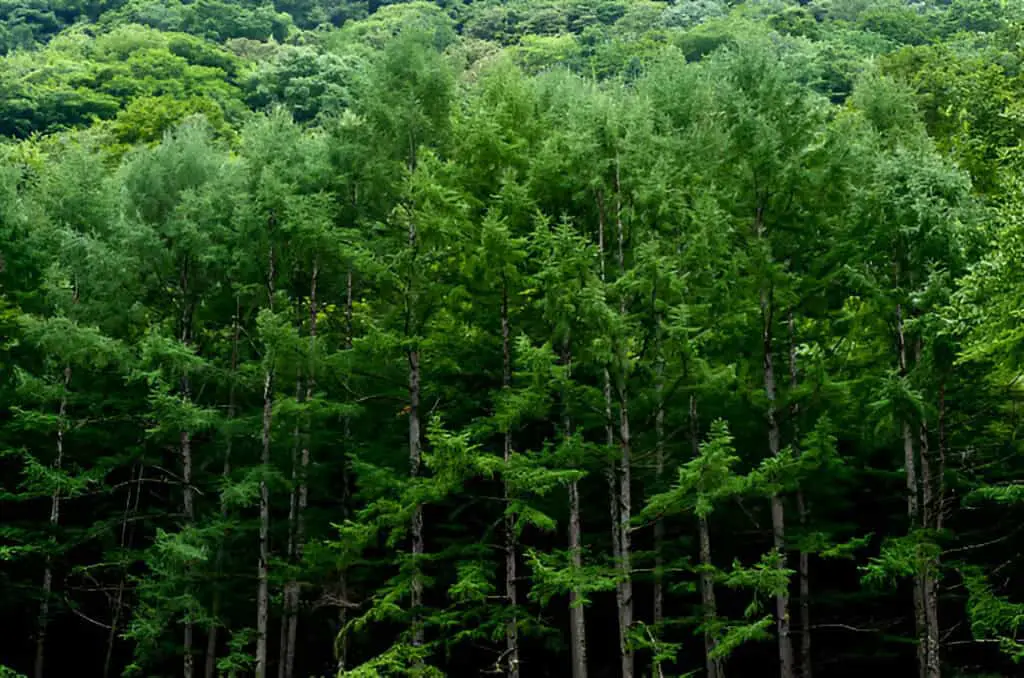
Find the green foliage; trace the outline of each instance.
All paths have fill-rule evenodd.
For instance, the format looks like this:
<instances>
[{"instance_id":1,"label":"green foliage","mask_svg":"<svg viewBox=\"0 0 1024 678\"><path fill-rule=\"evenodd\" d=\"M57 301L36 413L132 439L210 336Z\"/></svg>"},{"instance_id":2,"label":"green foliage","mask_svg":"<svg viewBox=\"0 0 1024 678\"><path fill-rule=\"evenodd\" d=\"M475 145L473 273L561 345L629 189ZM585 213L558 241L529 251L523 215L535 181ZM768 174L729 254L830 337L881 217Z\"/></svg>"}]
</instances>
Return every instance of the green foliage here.
<instances>
[{"instance_id":1,"label":"green foliage","mask_svg":"<svg viewBox=\"0 0 1024 678\"><path fill-rule=\"evenodd\" d=\"M795 647L806 625L818 674L913 673L915 626L910 586L937 591L943 670L1010 675L1022 652L1019 549L1022 258L1022 49L1019 3L991 0L676 1L554 0L365 3L300 0L0 3L0 196L0 615L11 620L0 675L27 672L40 642L47 675L177 675L208 658L221 675L477 675L520 661L521 675L568 674L570 600L585 616L591 671L620 665L621 646L634 651L635 675L696 675L709 660L750 676L776 660L776 607L787 605ZM633 620L612 643L600 616L629 608ZM268 591L265 625L256 612L261 585ZM60 652L87 640L94 654Z\"/></svg>"}]
</instances>

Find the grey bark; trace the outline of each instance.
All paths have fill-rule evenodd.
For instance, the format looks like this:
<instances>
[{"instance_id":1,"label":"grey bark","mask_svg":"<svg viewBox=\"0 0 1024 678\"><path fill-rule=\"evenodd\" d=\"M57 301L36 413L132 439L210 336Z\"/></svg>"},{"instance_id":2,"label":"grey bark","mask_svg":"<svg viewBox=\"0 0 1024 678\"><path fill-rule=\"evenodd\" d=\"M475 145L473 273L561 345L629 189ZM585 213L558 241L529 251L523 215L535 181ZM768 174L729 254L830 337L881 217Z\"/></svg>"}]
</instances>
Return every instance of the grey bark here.
<instances>
[{"instance_id":1,"label":"grey bark","mask_svg":"<svg viewBox=\"0 0 1024 678\"><path fill-rule=\"evenodd\" d=\"M49 620L49 608L53 585L53 569L51 557L47 556L44 568L42 587L42 597L40 605L36 643L36 653L34 665L34 678L43 678L45 663L45 649ZM53 466L59 473L63 467L65 420L67 408L67 392L72 374L71 366L65 366L63 374L63 389L58 411L58 421L56 435L56 456ZM54 489L51 495L51 505L49 523L52 529L60 523L61 496L59 487Z\"/></svg>"},{"instance_id":2,"label":"grey bark","mask_svg":"<svg viewBox=\"0 0 1024 678\"><path fill-rule=\"evenodd\" d=\"M117 639L126 586L126 569L123 564L113 605L112 616L108 637L103 674L107 678L110 674L110 668L112 664L114 647ZM132 540L135 525L129 526L129 517L137 514L142 482L145 468L140 462L137 481L129 489L122 520L119 542L121 548L125 549Z\"/></svg>"},{"instance_id":3,"label":"grey bark","mask_svg":"<svg viewBox=\"0 0 1024 678\"><path fill-rule=\"evenodd\" d=\"M657 374L655 387L657 396L657 401L655 417L655 473L657 488L661 491L665 469L665 457L664 424L665 414L664 391L664 362L660 355L656 368ZM655 571L653 590L653 621L656 625L662 623L664 616L664 590L663 571L664 563L662 555L665 538L665 525L659 518L654 525Z\"/></svg>"},{"instance_id":4,"label":"grey bark","mask_svg":"<svg viewBox=\"0 0 1024 678\"><path fill-rule=\"evenodd\" d=\"M572 590L569 596L572 678L587 678L587 654L585 624L585 611L582 605L580 591ZM568 541L571 563L574 568L579 569L582 565L580 503L578 482L574 480L568 485L569 513ZM563 402L563 436L567 438L572 435L572 424L567 402ZM562 361L567 370L571 371L572 356L567 338L563 347Z\"/></svg>"},{"instance_id":5,"label":"grey bark","mask_svg":"<svg viewBox=\"0 0 1024 678\"><path fill-rule=\"evenodd\" d=\"M289 555L294 565L299 566L304 555L305 513L308 503L308 471L310 460L310 427L307 415L300 438L297 430L297 442L301 440L301 450L298 456L298 466L293 472L294 490L290 510L290 524ZM299 608L301 592L300 583L293 578L287 584L284 592L285 612L282 627L283 638L279 674L280 678L294 678ZM315 388L315 355L317 324L317 291L319 267L315 259L311 275L309 312L310 330L310 360L303 399L308 405Z\"/></svg>"},{"instance_id":6,"label":"grey bark","mask_svg":"<svg viewBox=\"0 0 1024 678\"><path fill-rule=\"evenodd\" d=\"M350 350L353 344L353 302L354 274L350 265L346 273L346 297L344 313L346 330L344 348ZM341 604L339 612L339 628L343 630L335 645L336 661L336 667L339 673L343 673L347 668L348 638L344 631L347 621L348 607ZM348 486L348 462L346 458L342 475L342 494L343 514L347 516ZM343 601L347 601L348 593L346 572L342 570L339 574L339 591ZM350 418L346 416L343 422L343 437L347 455L351 439Z\"/></svg>"},{"instance_id":7,"label":"grey bark","mask_svg":"<svg viewBox=\"0 0 1024 678\"><path fill-rule=\"evenodd\" d=\"M627 358L624 347L619 340L618 352L619 356L618 376L620 464L619 468L618 509L618 526L621 600L618 615L620 635L620 649L623 678L633 678L635 665L634 654L629 636L633 623L633 597L631 555L631 520L632 516L631 483L631 458L632 452L629 411L628 372ZM614 182L616 205L617 253L618 271L620 278L625 275L625 232L622 217L622 201L618 158L616 157ZM622 293L619 302L619 314L624 320L626 313L626 295Z\"/></svg>"},{"instance_id":8,"label":"grey bark","mask_svg":"<svg viewBox=\"0 0 1024 678\"><path fill-rule=\"evenodd\" d=\"M267 678L267 655L269 612L269 560L270 500L266 472L271 463L273 390L274 369L269 362L265 369L263 391L263 405L261 439L261 460L264 470L260 482L260 494L259 511L260 515L257 605L257 644L255 678ZM269 307L273 308L275 269L275 255L273 245L269 252L269 261L267 282Z\"/></svg>"},{"instance_id":9,"label":"grey bark","mask_svg":"<svg viewBox=\"0 0 1024 678\"><path fill-rule=\"evenodd\" d=\"M418 348L412 348L407 351L408 371L409 422L408 437L410 472L411 478L419 477L422 452L420 414L421 384L420 354ZM423 629L417 612L422 605L423 584L419 572L420 556L424 555L423 512L422 505L416 505L411 522L412 551L414 566L414 571L411 584L411 607L416 613L414 617L412 644L419 647L424 641ZM413 299L408 299L407 306L406 334L411 337L415 330L413 319ZM415 222L410 218L408 234L408 243L411 250L415 250L417 242L417 234ZM415 166L415 155L413 152L410 163L410 172Z\"/></svg>"},{"instance_id":10,"label":"grey bark","mask_svg":"<svg viewBox=\"0 0 1024 678\"><path fill-rule=\"evenodd\" d=\"M813 678L812 645L812 638L810 618L810 591L809 554L802 548L799 553L798 570L800 596L801 678ZM789 368L791 393L795 391L798 385L798 373L794 313L790 309L787 322L789 337ZM796 502L801 528L806 530L809 514L802 488L798 486L796 493ZM790 414L793 424L793 439L799 438L799 404L793 399L790 406Z\"/></svg>"},{"instance_id":11,"label":"grey bark","mask_svg":"<svg viewBox=\"0 0 1024 678\"><path fill-rule=\"evenodd\" d=\"M507 512L504 521L505 553L505 591L507 602L513 612L511 618L506 624L505 675L509 678L519 678L520 672L519 664L518 625L514 610L518 603L517 594L517 548L515 530L515 517ZM507 282L503 278L501 294L501 323L503 366L502 389L510 389L512 381L512 366ZM503 438L503 458L507 468L511 460L512 448L511 430L505 430ZM511 499L507 479L503 484L503 495L507 507Z\"/></svg>"},{"instance_id":12,"label":"grey bark","mask_svg":"<svg viewBox=\"0 0 1024 678\"><path fill-rule=\"evenodd\" d=\"M920 569L921 588L924 611L926 645L925 650L925 673L928 678L941 678L940 652L940 633L938 615L938 583L937 578L938 562L936 558L923 554ZM937 529L940 522L941 507L935 493L932 461L929 442L929 432L926 419L922 419L919 430L920 481L922 493L922 524L925 529ZM919 362L921 358L921 342L919 338L915 346L915 360Z\"/></svg>"},{"instance_id":13,"label":"grey bark","mask_svg":"<svg viewBox=\"0 0 1024 678\"><path fill-rule=\"evenodd\" d=\"M773 321L773 306L772 295L767 286L763 286L760 295L760 301L763 325L762 330L764 387L768 405L767 410L769 451L772 456L778 456L780 452L780 431L776 413L776 382L774 366L772 327ZM784 588L775 595L778 649L781 678L795 678L794 656L790 631L789 593ZM773 534L773 543L778 555L778 568L785 569L787 561L785 533L785 516L783 498L776 492L771 498L771 510Z\"/></svg>"},{"instance_id":14,"label":"grey bark","mask_svg":"<svg viewBox=\"0 0 1024 678\"><path fill-rule=\"evenodd\" d=\"M705 664L708 678L724 678L724 668L721 660L711 655L718 644L710 628L717 617L717 604L712 569L713 565L709 523L706 516L700 515L698 519L699 537L699 556L702 569L700 580L700 588L702 604L702 613L704 625ZM699 425L696 395L691 395L689 401L689 417L691 448L694 458L699 457Z\"/></svg>"},{"instance_id":15,"label":"grey bark","mask_svg":"<svg viewBox=\"0 0 1024 678\"><path fill-rule=\"evenodd\" d=\"M919 484L917 473L917 464L912 427L910 422L905 416L901 422L901 435L903 444L909 530L912 531L920 527ZM918 640L917 654L919 674L920 678L928 678L927 671L928 637L925 604L924 582L919 574L915 574L913 588L915 628ZM902 305L898 303L895 310L898 366L901 378L906 378L908 370L908 362Z\"/></svg>"},{"instance_id":16,"label":"grey bark","mask_svg":"<svg viewBox=\"0 0 1024 678\"><path fill-rule=\"evenodd\" d=\"M219 630L219 617L222 604L222 595L219 585L215 588L212 606L212 616L214 620L208 633L205 659L205 678L213 678L216 674L216 664ZM240 330L240 299L236 295L236 307L232 322L231 381L228 400L227 419L229 423L233 421L235 415L236 401L235 379L237 375L238 357L238 346ZM233 436L229 431L226 438L221 480L226 482L230 474ZM219 580L223 570L224 546L222 537L218 547L215 563L215 571ZM221 518L226 521L228 514L226 501L222 495L220 504Z\"/></svg>"},{"instance_id":17,"label":"grey bark","mask_svg":"<svg viewBox=\"0 0 1024 678\"><path fill-rule=\"evenodd\" d=\"M185 521L190 524L194 521L193 462L191 432L183 429L180 433L180 449L182 464L183 502ZM184 297L181 324L181 343L187 347L191 341L192 318L192 308L187 299L189 281L187 264L182 267L181 277L181 289ZM193 651L194 625L190 618L186 618L184 626L183 659L183 678L193 678L195 669ZM191 399L191 388L189 376L186 372L181 379L181 397L188 403Z\"/></svg>"}]
</instances>

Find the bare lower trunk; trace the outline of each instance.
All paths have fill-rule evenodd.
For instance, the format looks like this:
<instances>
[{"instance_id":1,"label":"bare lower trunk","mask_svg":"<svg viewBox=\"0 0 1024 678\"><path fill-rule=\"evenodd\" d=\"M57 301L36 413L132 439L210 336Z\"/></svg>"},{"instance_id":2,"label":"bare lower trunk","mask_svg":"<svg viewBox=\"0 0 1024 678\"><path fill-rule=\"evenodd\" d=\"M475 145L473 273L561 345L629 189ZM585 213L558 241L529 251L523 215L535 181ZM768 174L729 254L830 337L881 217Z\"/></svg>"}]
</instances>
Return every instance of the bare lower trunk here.
<instances>
[{"instance_id":1,"label":"bare lower trunk","mask_svg":"<svg viewBox=\"0 0 1024 678\"><path fill-rule=\"evenodd\" d=\"M811 625L810 620L810 591L809 554L802 548L799 554L798 570L800 597L801 669L801 678L812 678L813 674ZM788 314L790 390L795 393L798 383L798 374L794 314L791 309ZM801 529L806 532L809 514L802 488L798 487L796 493L796 500ZM790 406L794 441L799 438L799 404L793 399Z\"/></svg>"},{"instance_id":2,"label":"bare lower trunk","mask_svg":"<svg viewBox=\"0 0 1024 678\"><path fill-rule=\"evenodd\" d=\"M717 614L717 607L714 586L714 576L710 570L713 566L711 554L710 529L706 516L699 516L700 560L702 567L700 581L702 604L703 622L705 627L704 636L706 667L708 678L722 678L721 661L712 655L717 645L716 641L710 627L714 624Z\"/></svg>"},{"instance_id":3,"label":"bare lower trunk","mask_svg":"<svg viewBox=\"0 0 1024 678\"><path fill-rule=\"evenodd\" d=\"M584 609L580 602L580 593L574 589L570 594L571 637L572 653L572 678L587 678L587 665ZM569 547L572 566L577 569L582 566L581 541L580 504L578 485L574 479L569 486L569 506L570 510L569 527Z\"/></svg>"},{"instance_id":4,"label":"bare lower trunk","mask_svg":"<svg viewBox=\"0 0 1024 678\"><path fill-rule=\"evenodd\" d=\"M349 267L346 274L346 297L344 313L345 321L345 337L344 348L349 351L353 345L353 322L354 278L353 269ZM343 422L343 436L346 458L343 462L342 483L342 513L347 517L348 485L348 456L351 440L351 422L347 415ZM336 666L339 673L343 673L347 668L348 634L342 633L335 646ZM342 570L339 574L339 588L343 601L348 601L348 593L346 572ZM341 605L339 612L339 623L340 627L343 631L347 623L347 605Z\"/></svg>"},{"instance_id":5,"label":"bare lower trunk","mask_svg":"<svg viewBox=\"0 0 1024 678\"><path fill-rule=\"evenodd\" d=\"M664 421L665 417L664 390L664 363L660 358L657 367L657 378L656 382L657 404L655 416L655 432L656 436L655 451L655 474L657 491L661 491L664 478L665 464ZM663 571L664 563L662 554L664 546L665 534L665 525L660 519L655 522L654 529L655 569L653 591L653 621L656 625L661 623L664 618L664 590Z\"/></svg>"},{"instance_id":6,"label":"bare lower trunk","mask_svg":"<svg viewBox=\"0 0 1024 678\"><path fill-rule=\"evenodd\" d=\"M724 678L724 671L721 660L712 656L717 643L711 628L717 617L717 605L714 584L713 565L709 523L706 516L700 515L698 519L700 551L699 555L701 567L700 584L704 630L705 661L708 678ZM694 459L699 455L699 425L696 396L691 395L689 401L689 417L691 446Z\"/></svg>"},{"instance_id":7,"label":"bare lower trunk","mask_svg":"<svg viewBox=\"0 0 1024 678\"><path fill-rule=\"evenodd\" d=\"M904 462L907 498L908 528L911 532L920 526L920 513L918 493L919 489L917 473L917 464L914 446L914 438L910 422L905 417L901 423L901 433L904 451ZM915 619L915 628L918 641L917 653L919 674L920 678L927 678L928 635L925 608L925 597L924 584L920 575L914 574L913 596ZM897 303L896 310L897 354L900 377L905 378L908 372L906 342L903 318L902 305Z\"/></svg>"},{"instance_id":8,"label":"bare lower trunk","mask_svg":"<svg viewBox=\"0 0 1024 678\"><path fill-rule=\"evenodd\" d=\"M191 431L185 429L180 432L180 449L182 469L182 486L184 515L186 523L190 525L194 522L193 463ZM182 306L179 329L182 346L188 347L191 340L193 309L190 299L189 285L190 281L188 259L180 266L179 279ZM183 678L193 678L194 672L193 639L194 627L192 619L187 614L184 623L183 660ZM187 403L191 403L191 384L187 372L181 376L180 389L182 399ZM187 584L187 591L191 594L191 584Z\"/></svg>"},{"instance_id":9,"label":"bare lower trunk","mask_svg":"<svg viewBox=\"0 0 1024 678\"><path fill-rule=\"evenodd\" d=\"M945 426L946 416L945 382L941 381L939 387L938 414L938 440L939 462L937 474L938 489L937 490L935 520L936 528L941 530L943 526L947 507L945 479L947 443Z\"/></svg>"},{"instance_id":10,"label":"bare lower trunk","mask_svg":"<svg viewBox=\"0 0 1024 678\"><path fill-rule=\"evenodd\" d=\"M408 353L409 373L409 430L408 435L410 474L414 478L419 475L421 462L420 405L420 381L421 377L419 352L411 349ZM423 584L419 572L421 557L424 553L423 516L422 505L417 505L413 513L411 529L414 572L411 587L411 606L415 614L413 624L413 645L417 646L422 645L424 638L423 628L419 617L419 610L422 605Z\"/></svg>"},{"instance_id":11,"label":"bare lower trunk","mask_svg":"<svg viewBox=\"0 0 1024 678\"><path fill-rule=\"evenodd\" d=\"M938 593L937 571L938 567L937 559L923 554L920 570L922 597L924 608L926 645L925 652L925 675L929 678L940 678L940 636L937 599ZM922 492L922 524L925 529L930 530L937 528L940 510L934 490L933 466L930 449L927 421L922 419L919 429L920 480ZM919 338L915 346L915 361L921 361L921 342Z\"/></svg>"},{"instance_id":12,"label":"bare lower trunk","mask_svg":"<svg viewBox=\"0 0 1024 678\"><path fill-rule=\"evenodd\" d=\"M798 569L800 592L801 655L801 678L812 678L813 674L812 647L812 638L810 616L810 591L809 554L802 549L799 555ZM799 517L802 528L806 529L808 517L808 512L805 502L803 491L798 489L796 498Z\"/></svg>"},{"instance_id":13,"label":"bare lower trunk","mask_svg":"<svg viewBox=\"0 0 1024 678\"><path fill-rule=\"evenodd\" d=\"M308 503L308 471L311 457L310 446L310 424L308 415L305 416L299 465L292 557L295 566L300 566L304 555L305 521L305 513ZM284 678L293 678L295 665L299 606L301 591L299 583L294 579L289 582L290 606L290 614L288 618L285 651L281 661L284 667ZM304 399L308 406L315 389L315 356L317 336L317 293L319 266L314 259L311 277L309 310L310 332L310 361Z\"/></svg>"},{"instance_id":14,"label":"bare lower trunk","mask_svg":"<svg viewBox=\"0 0 1024 678\"><path fill-rule=\"evenodd\" d=\"M629 635L633 625L633 592L631 576L631 535L630 531L631 513L631 446L628 401L625 383L621 384L620 409L620 439L621 457L619 473L620 488L619 492L618 529L620 563L619 567L620 573L621 604L618 614L621 662L623 678L634 678L634 653Z\"/></svg>"},{"instance_id":15,"label":"bare lower trunk","mask_svg":"<svg viewBox=\"0 0 1024 678\"><path fill-rule=\"evenodd\" d=\"M927 678L928 635L926 614L924 582L920 572L915 572L913 580L913 595L915 630L918 641L917 652L919 678ZM917 529L919 520L918 509L916 469L916 463L913 445L913 434L909 422L904 421L902 425L906 473L908 515L911 531Z\"/></svg>"},{"instance_id":16,"label":"bare lower trunk","mask_svg":"<svg viewBox=\"0 0 1024 678\"><path fill-rule=\"evenodd\" d=\"M49 619L49 608L53 582L53 571L51 557L47 556L43 572L42 593L38 622L38 632L36 642L36 652L34 668L34 678L43 678L45 663L45 649ZM66 365L63 375L63 383L64 387L59 407L56 437L56 455L53 467L59 474L63 467L65 419L67 408L67 393L72 373L71 367ZM60 487L54 489L51 495L51 506L49 522L52 530L59 524L61 503Z\"/></svg>"},{"instance_id":17,"label":"bare lower trunk","mask_svg":"<svg viewBox=\"0 0 1024 678\"><path fill-rule=\"evenodd\" d=\"M297 610L298 601L296 580L292 577L284 584L282 600L282 616L280 628L278 674L278 678L290 678L291 668L288 661L289 645L293 623ZM288 528L288 538L285 555L290 566L295 566L296 530L298 509L300 440L301 436L299 424L295 424L293 431L293 445L291 461L292 469L292 489L289 499ZM301 376L296 381L295 401L300 402L302 398L302 381Z\"/></svg>"},{"instance_id":18,"label":"bare lower trunk","mask_svg":"<svg viewBox=\"0 0 1024 678\"><path fill-rule=\"evenodd\" d=\"M184 510L186 521L191 524L194 519L194 508L192 484L192 461L191 438L189 432L182 432L180 436L183 471L184 499ZM194 667L193 644L194 626L191 618L186 618L184 626L183 659L183 678L194 678ZM188 393L187 379L185 379L184 393Z\"/></svg>"},{"instance_id":19,"label":"bare lower trunk","mask_svg":"<svg viewBox=\"0 0 1024 678\"><path fill-rule=\"evenodd\" d=\"M265 477L271 462L271 432L273 397L273 374L269 365L264 376L262 427L262 445L261 462L264 468L260 484L260 511L257 607L257 629L256 678L267 678L267 652L269 609L269 583L268 578L269 552L270 504L268 483Z\"/></svg>"},{"instance_id":20,"label":"bare lower trunk","mask_svg":"<svg viewBox=\"0 0 1024 678\"><path fill-rule=\"evenodd\" d=\"M105 678L109 677L112 664L115 644L117 640L126 586L127 566L122 562L121 573L119 579L117 591L114 600L103 673ZM129 527L129 517L137 514L141 488L145 467L139 463L138 477L134 485L130 487L126 502L122 521L119 545L122 550L126 549L132 540L134 529Z\"/></svg>"},{"instance_id":21,"label":"bare lower trunk","mask_svg":"<svg viewBox=\"0 0 1024 678\"><path fill-rule=\"evenodd\" d=\"M505 674L507 678L519 678L520 673L519 666L518 627L515 609L518 603L516 578L517 568L517 550L515 530L515 517L507 512L504 522L505 550L505 591L507 602L513 612L506 625ZM507 283L503 279L502 283L501 322L503 365L503 389L507 390L511 388L512 376L512 367ZM505 430L503 438L503 458L506 466L510 463L512 451L512 439L510 430ZM503 484L503 496L507 507L511 499L507 480Z\"/></svg>"},{"instance_id":22,"label":"bare lower trunk","mask_svg":"<svg viewBox=\"0 0 1024 678\"><path fill-rule=\"evenodd\" d=\"M631 533L630 528L632 515L631 474L631 441L628 384L628 358L620 340L619 351L618 384L620 431L619 505L618 510L619 525L618 530L620 558L621 603L618 614L622 671L623 678L634 678L634 654L629 636L633 626L633 597L631 555ZM616 206L617 252L618 272L620 279L625 276L625 233L622 215L622 207L619 160L616 156L614 183ZM622 292L619 301L619 315L626 318L626 294Z\"/></svg>"},{"instance_id":23,"label":"bare lower trunk","mask_svg":"<svg viewBox=\"0 0 1024 678\"><path fill-rule=\"evenodd\" d=\"M261 474L259 511L260 515L257 605L257 641L255 678L267 678L267 661L269 606L270 504L269 489L266 476L271 464L273 391L273 365L268 363L265 368L264 379L261 442L261 462L263 469ZM275 270L275 259L274 248L270 247L267 284L268 292L268 308L273 309Z\"/></svg>"},{"instance_id":24,"label":"bare lower trunk","mask_svg":"<svg viewBox=\"0 0 1024 678\"><path fill-rule=\"evenodd\" d=\"M938 469L936 475L937 486L934 497L933 520L933 528L940 531L943 527L946 508L945 483L946 450L947 446L945 424L946 409L945 400L945 382L941 381L939 387L938 418ZM931 589L927 591L928 608L925 613L929 629L930 647L935 649L928 657L929 678L941 678L941 641L938 608L938 599L939 591L938 578L939 556L935 556L933 563L934 571L929 574L927 584Z\"/></svg>"},{"instance_id":25,"label":"bare lower trunk","mask_svg":"<svg viewBox=\"0 0 1024 678\"><path fill-rule=\"evenodd\" d=\"M222 597L219 580L223 570L224 550L224 536L221 535L215 562L215 571L218 579L213 598L212 609L213 622L209 630L207 640L204 678L214 678L216 674L216 660L218 643L219 619L222 603ZM229 424L234 420L236 404L235 379L237 375L240 309L240 300L236 296L236 308L232 323L231 384L229 390L227 417ZM226 438L222 474L222 481L226 482L230 475L233 435L229 432ZM222 495L220 508L222 520L226 521L228 516L227 503Z\"/></svg>"},{"instance_id":26,"label":"bare lower trunk","mask_svg":"<svg viewBox=\"0 0 1024 678\"><path fill-rule=\"evenodd\" d=\"M760 301L763 321L763 361L764 385L768 406L767 410L769 451L772 456L778 456L780 449L780 431L776 414L776 385L773 354L772 335L773 312L771 294L767 288L762 288ZM776 593L775 599L779 657L781 678L794 678L794 658L790 630L789 592L785 588ZM771 496L771 512L773 532L773 544L778 556L778 567L783 570L786 566L785 519L783 498L778 494Z\"/></svg>"},{"instance_id":27,"label":"bare lower trunk","mask_svg":"<svg viewBox=\"0 0 1024 678\"><path fill-rule=\"evenodd\" d=\"M581 593L574 589L569 595L572 678L587 678L587 656L584 607L580 603ZM580 500L577 480L573 480L568 487L569 511L568 542L571 564L577 571L582 565ZM566 438L572 435L572 423L568 407L563 395L562 435ZM563 345L562 361L568 371L571 371L572 358L568 338Z\"/></svg>"}]
</instances>

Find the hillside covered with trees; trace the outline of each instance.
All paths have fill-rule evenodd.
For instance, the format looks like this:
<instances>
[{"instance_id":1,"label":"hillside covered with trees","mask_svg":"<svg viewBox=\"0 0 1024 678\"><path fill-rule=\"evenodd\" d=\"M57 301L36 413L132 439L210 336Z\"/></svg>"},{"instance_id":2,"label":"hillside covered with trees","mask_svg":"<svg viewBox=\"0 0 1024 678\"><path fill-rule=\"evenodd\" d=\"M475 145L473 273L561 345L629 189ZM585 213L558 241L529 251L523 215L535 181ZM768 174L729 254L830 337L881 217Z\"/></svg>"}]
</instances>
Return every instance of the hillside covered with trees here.
<instances>
[{"instance_id":1,"label":"hillside covered with trees","mask_svg":"<svg viewBox=\"0 0 1024 678\"><path fill-rule=\"evenodd\" d=\"M508 678L842 678L869 675L972 678L1024 675L1024 8L1018 0L500 0L390 3L313 0L0 0L0 677L501 676Z\"/></svg>"}]
</instances>

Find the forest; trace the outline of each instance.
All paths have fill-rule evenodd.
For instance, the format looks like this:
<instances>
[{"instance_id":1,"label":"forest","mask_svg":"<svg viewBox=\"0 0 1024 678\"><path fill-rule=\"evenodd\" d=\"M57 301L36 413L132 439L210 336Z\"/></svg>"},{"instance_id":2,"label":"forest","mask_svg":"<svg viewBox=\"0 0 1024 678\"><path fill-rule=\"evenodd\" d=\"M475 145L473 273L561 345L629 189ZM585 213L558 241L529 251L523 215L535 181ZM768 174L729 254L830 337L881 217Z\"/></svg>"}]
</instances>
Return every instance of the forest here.
<instances>
[{"instance_id":1,"label":"forest","mask_svg":"<svg viewBox=\"0 0 1024 678\"><path fill-rule=\"evenodd\" d=\"M0 0L0 675L4 678L309 678L382 676L544 678L848 678L872 675L960 678L1024 677L1024 4L1017 0L273 0Z\"/></svg>"}]
</instances>

